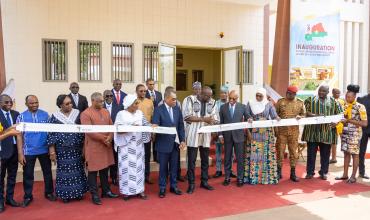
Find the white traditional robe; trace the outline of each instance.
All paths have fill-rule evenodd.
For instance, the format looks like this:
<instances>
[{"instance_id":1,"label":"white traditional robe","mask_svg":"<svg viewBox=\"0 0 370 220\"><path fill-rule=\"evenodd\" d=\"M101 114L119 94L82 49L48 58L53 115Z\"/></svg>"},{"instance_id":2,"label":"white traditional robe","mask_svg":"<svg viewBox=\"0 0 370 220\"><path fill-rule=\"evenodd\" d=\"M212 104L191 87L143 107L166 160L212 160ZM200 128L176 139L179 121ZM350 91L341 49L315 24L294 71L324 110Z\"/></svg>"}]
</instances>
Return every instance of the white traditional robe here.
<instances>
[{"instance_id":1,"label":"white traditional robe","mask_svg":"<svg viewBox=\"0 0 370 220\"><path fill-rule=\"evenodd\" d=\"M118 153L119 183L120 193L126 195L136 195L144 192L145 174L145 155L144 143L150 142L150 134L141 132L130 132L122 134L115 133L114 137L115 145L117 149ZM115 123L117 125L135 125L139 126L143 125L146 126L150 125L145 118L142 112L138 110L133 114L125 110L121 110L117 115Z\"/></svg>"}]
</instances>

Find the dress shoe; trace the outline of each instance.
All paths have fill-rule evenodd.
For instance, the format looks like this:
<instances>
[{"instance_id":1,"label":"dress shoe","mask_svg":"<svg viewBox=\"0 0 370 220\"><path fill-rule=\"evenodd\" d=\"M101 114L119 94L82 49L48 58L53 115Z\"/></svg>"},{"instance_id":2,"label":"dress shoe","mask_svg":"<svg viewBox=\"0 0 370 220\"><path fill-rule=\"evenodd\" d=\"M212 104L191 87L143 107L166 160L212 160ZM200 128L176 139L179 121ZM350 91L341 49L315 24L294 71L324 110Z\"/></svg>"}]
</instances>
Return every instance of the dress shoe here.
<instances>
[{"instance_id":1,"label":"dress shoe","mask_svg":"<svg viewBox=\"0 0 370 220\"><path fill-rule=\"evenodd\" d=\"M216 171L215 176L214 174L213 178L217 178L222 176L222 171Z\"/></svg>"},{"instance_id":2,"label":"dress shoe","mask_svg":"<svg viewBox=\"0 0 370 220\"><path fill-rule=\"evenodd\" d=\"M48 194L45 194L45 198L49 200L50 201L56 201L57 200L56 196L52 193Z\"/></svg>"},{"instance_id":3,"label":"dress shoe","mask_svg":"<svg viewBox=\"0 0 370 220\"><path fill-rule=\"evenodd\" d=\"M369 176L365 174L360 174L359 177L365 179L369 179Z\"/></svg>"},{"instance_id":4,"label":"dress shoe","mask_svg":"<svg viewBox=\"0 0 370 220\"><path fill-rule=\"evenodd\" d=\"M130 198L130 196L128 195L124 195L123 198L124 201L128 201Z\"/></svg>"},{"instance_id":5,"label":"dress shoe","mask_svg":"<svg viewBox=\"0 0 370 220\"><path fill-rule=\"evenodd\" d=\"M243 180L238 180L237 183L237 187L242 187L244 184Z\"/></svg>"},{"instance_id":6,"label":"dress shoe","mask_svg":"<svg viewBox=\"0 0 370 220\"><path fill-rule=\"evenodd\" d=\"M106 192L108 193L102 193L102 198L117 198L120 196L116 194L115 194L110 191Z\"/></svg>"},{"instance_id":7,"label":"dress shoe","mask_svg":"<svg viewBox=\"0 0 370 220\"><path fill-rule=\"evenodd\" d=\"M115 177L114 179L111 180L113 181L111 181L113 185L117 186L118 185L118 181Z\"/></svg>"},{"instance_id":8,"label":"dress shoe","mask_svg":"<svg viewBox=\"0 0 370 220\"><path fill-rule=\"evenodd\" d=\"M233 178L237 178L237 176L232 172L231 171L230 177Z\"/></svg>"},{"instance_id":9,"label":"dress shoe","mask_svg":"<svg viewBox=\"0 0 370 220\"><path fill-rule=\"evenodd\" d=\"M154 183L149 179L145 179L145 183L150 184L150 185Z\"/></svg>"},{"instance_id":10,"label":"dress shoe","mask_svg":"<svg viewBox=\"0 0 370 220\"><path fill-rule=\"evenodd\" d=\"M225 179L223 183L224 186L226 186L230 185L230 179Z\"/></svg>"},{"instance_id":11,"label":"dress shoe","mask_svg":"<svg viewBox=\"0 0 370 220\"><path fill-rule=\"evenodd\" d=\"M177 179L177 181L181 182L185 182L185 181L184 177L180 176L178 176Z\"/></svg>"},{"instance_id":12,"label":"dress shoe","mask_svg":"<svg viewBox=\"0 0 370 220\"><path fill-rule=\"evenodd\" d=\"M1 202L0 205L0 213L4 212L5 210L5 206L3 202Z\"/></svg>"},{"instance_id":13,"label":"dress shoe","mask_svg":"<svg viewBox=\"0 0 370 220\"><path fill-rule=\"evenodd\" d=\"M323 180L327 180L327 175L325 174L321 175L320 174L320 178Z\"/></svg>"},{"instance_id":14,"label":"dress shoe","mask_svg":"<svg viewBox=\"0 0 370 220\"><path fill-rule=\"evenodd\" d=\"M305 179L312 179L313 177L313 175L309 174L308 173L305 177Z\"/></svg>"},{"instance_id":15,"label":"dress shoe","mask_svg":"<svg viewBox=\"0 0 370 220\"><path fill-rule=\"evenodd\" d=\"M20 204L13 199L9 199L7 200L6 200L5 204L10 206L13 207L19 207L22 205Z\"/></svg>"},{"instance_id":16,"label":"dress shoe","mask_svg":"<svg viewBox=\"0 0 370 220\"><path fill-rule=\"evenodd\" d=\"M187 191L188 194L192 194L193 193L195 189L195 185L193 184L189 184Z\"/></svg>"},{"instance_id":17,"label":"dress shoe","mask_svg":"<svg viewBox=\"0 0 370 220\"><path fill-rule=\"evenodd\" d=\"M200 187L206 189L206 190L210 190L210 191L215 189L206 182L202 182L200 185Z\"/></svg>"},{"instance_id":18,"label":"dress shoe","mask_svg":"<svg viewBox=\"0 0 370 220\"><path fill-rule=\"evenodd\" d=\"M68 199L62 199L63 203L65 203L65 204L70 202L70 200Z\"/></svg>"},{"instance_id":19,"label":"dress shoe","mask_svg":"<svg viewBox=\"0 0 370 220\"><path fill-rule=\"evenodd\" d=\"M34 200L31 198L27 198L25 199L24 200L22 206L22 207L26 207L30 205L30 203Z\"/></svg>"},{"instance_id":20,"label":"dress shoe","mask_svg":"<svg viewBox=\"0 0 370 220\"><path fill-rule=\"evenodd\" d=\"M299 182L299 179L296 175L295 168L291 168L290 179L291 180L294 182Z\"/></svg>"},{"instance_id":21,"label":"dress shoe","mask_svg":"<svg viewBox=\"0 0 370 220\"><path fill-rule=\"evenodd\" d=\"M160 190L159 193L159 198L165 198L165 190L163 189L164 190Z\"/></svg>"},{"instance_id":22,"label":"dress shoe","mask_svg":"<svg viewBox=\"0 0 370 220\"><path fill-rule=\"evenodd\" d=\"M170 188L170 192L175 194L178 195L182 195L182 191L177 188Z\"/></svg>"},{"instance_id":23,"label":"dress shoe","mask_svg":"<svg viewBox=\"0 0 370 220\"><path fill-rule=\"evenodd\" d=\"M93 204L98 205L102 205L101 199L98 197L100 196L94 195L93 194L92 199Z\"/></svg>"}]
</instances>

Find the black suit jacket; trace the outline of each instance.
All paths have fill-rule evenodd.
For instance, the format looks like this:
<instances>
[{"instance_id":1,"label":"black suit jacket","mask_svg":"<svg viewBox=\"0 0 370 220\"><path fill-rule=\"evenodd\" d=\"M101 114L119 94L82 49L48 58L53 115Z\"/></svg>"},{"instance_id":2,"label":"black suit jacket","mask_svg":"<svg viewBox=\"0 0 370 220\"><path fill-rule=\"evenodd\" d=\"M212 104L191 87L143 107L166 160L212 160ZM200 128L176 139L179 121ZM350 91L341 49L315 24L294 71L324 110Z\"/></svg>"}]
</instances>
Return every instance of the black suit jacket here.
<instances>
[{"instance_id":1,"label":"black suit jacket","mask_svg":"<svg viewBox=\"0 0 370 220\"><path fill-rule=\"evenodd\" d=\"M72 95L71 93L67 96L69 96L72 102L73 107L74 109L78 109L80 112L81 113L86 109L88 108L88 102L86 97L82 95L78 94L79 98L77 106L76 103L75 103Z\"/></svg>"},{"instance_id":2,"label":"black suit jacket","mask_svg":"<svg viewBox=\"0 0 370 220\"><path fill-rule=\"evenodd\" d=\"M370 120L370 95L368 95L370 94L366 95L362 97L359 97L358 96L357 101L365 106L367 114L368 120ZM363 132L367 132L365 133L370 134L370 123L367 127L363 127Z\"/></svg>"},{"instance_id":3,"label":"black suit jacket","mask_svg":"<svg viewBox=\"0 0 370 220\"><path fill-rule=\"evenodd\" d=\"M226 103L221 106L220 111L220 124L236 123L246 121L250 117L248 113L247 112L246 107L245 105L240 103L236 103L234 109L234 114L232 118L230 112L229 107L229 103ZM226 143L231 143L232 140L235 143L240 143L245 141L245 134L244 130L241 129L239 130L226 131L222 132L225 142Z\"/></svg>"},{"instance_id":4,"label":"black suit jacket","mask_svg":"<svg viewBox=\"0 0 370 220\"><path fill-rule=\"evenodd\" d=\"M155 91L155 95L156 99L153 101L154 107L158 107L158 105L162 100L162 95L159 91L153 90ZM147 89L145 97L151 99L151 96L148 90Z\"/></svg>"},{"instance_id":5,"label":"black suit jacket","mask_svg":"<svg viewBox=\"0 0 370 220\"><path fill-rule=\"evenodd\" d=\"M113 102L112 104L111 115L110 115L113 122L114 123L116 119L116 117L119 111L123 110L123 105L117 106L118 105L113 105ZM104 106L102 106L106 109L107 109L106 104L104 101Z\"/></svg>"},{"instance_id":6,"label":"black suit jacket","mask_svg":"<svg viewBox=\"0 0 370 220\"><path fill-rule=\"evenodd\" d=\"M11 136L6 138L1 141L1 146L0 157L4 159L7 159L11 157L14 153L17 154L17 148L14 144L13 140L14 140L13 136ZM6 116L2 113L4 112L0 111L0 122L4 129L5 130L11 126L6 119ZM10 115L13 121L13 124L15 124L18 116L19 116L19 112L12 110L10 110Z\"/></svg>"}]
</instances>

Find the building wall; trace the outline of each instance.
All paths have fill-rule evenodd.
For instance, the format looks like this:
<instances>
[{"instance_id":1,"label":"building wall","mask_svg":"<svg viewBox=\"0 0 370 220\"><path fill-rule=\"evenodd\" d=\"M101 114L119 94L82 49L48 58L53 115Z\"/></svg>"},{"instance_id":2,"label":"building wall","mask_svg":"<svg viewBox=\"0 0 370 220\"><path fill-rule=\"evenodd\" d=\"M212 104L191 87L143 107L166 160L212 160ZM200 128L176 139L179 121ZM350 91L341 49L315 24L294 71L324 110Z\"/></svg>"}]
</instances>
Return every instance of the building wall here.
<instances>
[{"instance_id":1,"label":"building wall","mask_svg":"<svg viewBox=\"0 0 370 220\"><path fill-rule=\"evenodd\" d=\"M123 90L127 92L133 92L136 84L142 82L143 75L142 66L142 45L163 42L178 45L218 47L227 47L241 45L246 49L254 49L254 78L256 84L262 84L263 42L263 7L208 0L65 0L1 0L1 8L2 12L6 76L7 80L15 78L17 110L24 110L24 97L31 93L40 97L40 107L53 112L56 108L54 103L58 94L68 92L69 83L77 80L77 40L97 40L102 42L102 82L80 82L81 94L89 95L95 91L102 91L111 87L111 42L127 42L134 43L134 82L123 84ZM42 82L42 63L41 42L42 38L61 39L68 39L68 82ZM225 38L219 38L218 33L224 31ZM252 86L249 86L245 92L247 98Z\"/></svg>"}]
</instances>

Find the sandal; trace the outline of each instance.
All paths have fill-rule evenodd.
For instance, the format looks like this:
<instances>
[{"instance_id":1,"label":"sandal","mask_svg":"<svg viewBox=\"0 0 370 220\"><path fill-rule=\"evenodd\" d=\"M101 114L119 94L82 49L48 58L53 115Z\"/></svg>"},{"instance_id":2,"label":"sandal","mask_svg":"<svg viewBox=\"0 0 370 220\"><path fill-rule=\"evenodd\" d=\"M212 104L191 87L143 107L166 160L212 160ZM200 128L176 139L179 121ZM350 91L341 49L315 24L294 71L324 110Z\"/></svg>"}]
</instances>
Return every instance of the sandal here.
<instances>
[{"instance_id":1,"label":"sandal","mask_svg":"<svg viewBox=\"0 0 370 220\"><path fill-rule=\"evenodd\" d=\"M348 176L346 177L342 177L344 176L340 177L335 177L335 180L348 180Z\"/></svg>"},{"instance_id":2,"label":"sandal","mask_svg":"<svg viewBox=\"0 0 370 220\"><path fill-rule=\"evenodd\" d=\"M330 160L330 162L328 163L332 164L337 163L337 160Z\"/></svg>"},{"instance_id":3,"label":"sandal","mask_svg":"<svg viewBox=\"0 0 370 220\"><path fill-rule=\"evenodd\" d=\"M351 178L347 180L347 183L351 184L356 183L357 179L353 177L351 177Z\"/></svg>"}]
</instances>

